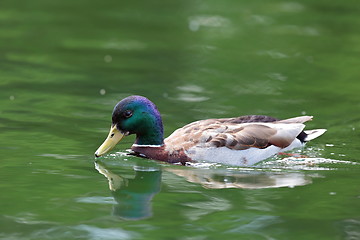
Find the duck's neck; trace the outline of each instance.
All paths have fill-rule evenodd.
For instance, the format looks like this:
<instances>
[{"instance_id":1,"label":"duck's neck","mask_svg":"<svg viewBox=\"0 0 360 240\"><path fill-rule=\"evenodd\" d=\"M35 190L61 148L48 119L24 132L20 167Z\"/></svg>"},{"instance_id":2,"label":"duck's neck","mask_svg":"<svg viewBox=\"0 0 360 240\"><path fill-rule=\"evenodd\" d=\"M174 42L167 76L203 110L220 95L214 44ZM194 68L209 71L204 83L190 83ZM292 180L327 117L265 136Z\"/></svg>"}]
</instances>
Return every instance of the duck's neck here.
<instances>
[{"instance_id":1,"label":"duck's neck","mask_svg":"<svg viewBox=\"0 0 360 240\"><path fill-rule=\"evenodd\" d=\"M159 146L163 145L163 134L158 132L149 134L143 135L141 135L137 134L135 144L138 145L154 145Z\"/></svg>"},{"instance_id":2,"label":"duck's neck","mask_svg":"<svg viewBox=\"0 0 360 240\"><path fill-rule=\"evenodd\" d=\"M135 144L138 145L155 145L159 146L163 145L164 141L163 132L163 127L162 120L160 114L158 115L153 115L151 120L145 122L143 126L142 131L136 133L136 139Z\"/></svg>"}]
</instances>

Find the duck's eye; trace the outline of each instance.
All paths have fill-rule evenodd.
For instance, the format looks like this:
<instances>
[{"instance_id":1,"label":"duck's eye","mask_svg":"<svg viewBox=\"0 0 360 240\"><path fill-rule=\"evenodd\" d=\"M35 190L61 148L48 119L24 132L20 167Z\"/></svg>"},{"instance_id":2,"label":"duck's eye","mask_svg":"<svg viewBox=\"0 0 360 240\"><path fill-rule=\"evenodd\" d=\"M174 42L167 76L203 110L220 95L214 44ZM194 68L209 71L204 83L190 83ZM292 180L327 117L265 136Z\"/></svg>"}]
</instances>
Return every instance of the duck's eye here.
<instances>
[{"instance_id":1,"label":"duck's eye","mask_svg":"<svg viewBox=\"0 0 360 240\"><path fill-rule=\"evenodd\" d=\"M124 115L125 118L130 118L133 114L133 112L129 110L126 110L123 115Z\"/></svg>"}]
</instances>

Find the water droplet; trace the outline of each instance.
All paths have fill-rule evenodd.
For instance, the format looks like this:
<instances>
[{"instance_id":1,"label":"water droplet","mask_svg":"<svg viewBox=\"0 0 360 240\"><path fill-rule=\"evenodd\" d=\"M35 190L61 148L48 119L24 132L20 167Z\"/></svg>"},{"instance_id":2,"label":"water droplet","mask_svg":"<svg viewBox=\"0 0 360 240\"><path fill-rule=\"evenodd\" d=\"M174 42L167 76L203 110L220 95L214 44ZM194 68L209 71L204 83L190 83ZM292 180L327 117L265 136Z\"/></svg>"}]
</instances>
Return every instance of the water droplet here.
<instances>
[{"instance_id":1,"label":"water droplet","mask_svg":"<svg viewBox=\"0 0 360 240\"><path fill-rule=\"evenodd\" d=\"M106 94L106 90L104 89L100 89L99 93L102 95L105 95Z\"/></svg>"}]
</instances>

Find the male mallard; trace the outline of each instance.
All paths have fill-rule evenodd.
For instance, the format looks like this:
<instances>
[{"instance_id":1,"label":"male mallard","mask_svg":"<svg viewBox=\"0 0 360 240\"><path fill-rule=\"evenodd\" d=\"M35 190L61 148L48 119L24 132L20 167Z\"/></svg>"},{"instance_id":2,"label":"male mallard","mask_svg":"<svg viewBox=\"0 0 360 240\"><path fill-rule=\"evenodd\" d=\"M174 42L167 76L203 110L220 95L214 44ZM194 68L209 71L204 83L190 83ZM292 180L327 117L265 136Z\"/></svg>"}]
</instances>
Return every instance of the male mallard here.
<instances>
[{"instance_id":1,"label":"male mallard","mask_svg":"<svg viewBox=\"0 0 360 240\"><path fill-rule=\"evenodd\" d=\"M303 131L305 126L303 123L312 119L312 116L303 116L282 120L267 116L255 115L243 116L234 118L212 119L202 120L191 123L175 131L167 138L163 139L163 126L161 116L155 104L143 96L130 96L117 103L112 113L112 125L108 137L95 153L96 158L110 151L125 135L136 134L136 140L131 149L135 155L152 159L173 163L181 163L197 161L214 162L240 166L252 165L283 151L287 151L303 145L307 142L323 134L326 130L322 129Z\"/></svg>"}]
</instances>

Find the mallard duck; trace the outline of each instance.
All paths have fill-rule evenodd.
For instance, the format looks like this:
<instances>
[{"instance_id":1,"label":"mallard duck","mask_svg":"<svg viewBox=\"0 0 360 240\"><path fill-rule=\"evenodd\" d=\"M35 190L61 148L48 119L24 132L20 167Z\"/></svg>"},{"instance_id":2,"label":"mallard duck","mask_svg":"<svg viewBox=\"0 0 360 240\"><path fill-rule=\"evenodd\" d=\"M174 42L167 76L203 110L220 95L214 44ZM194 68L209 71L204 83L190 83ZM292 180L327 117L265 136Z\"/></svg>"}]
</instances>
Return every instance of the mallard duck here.
<instances>
[{"instance_id":1,"label":"mallard duck","mask_svg":"<svg viewBox=\"0 0 360 240\"><path fill-rule=\"evenodd\" d=\"M133 154L141 157L173 163L181 163L203 161L221 163L229 165L244 166L253 165L278 153L302 146L307 142L323 134L327 129L320 129L304 131L304 122L312 120L312 116L303 116L282 120L267 116L257 115L252 115L230 118L199 120L174 131L170 136L164 139L162 118L155 104L145 97L141 96L129 96L116 104L112 114L112 123L110 131L105 141L95 152L95 156L99 157L110 151L125 136L136 133L136 139L131 148Z\"/></svg>"}]
</instances>

